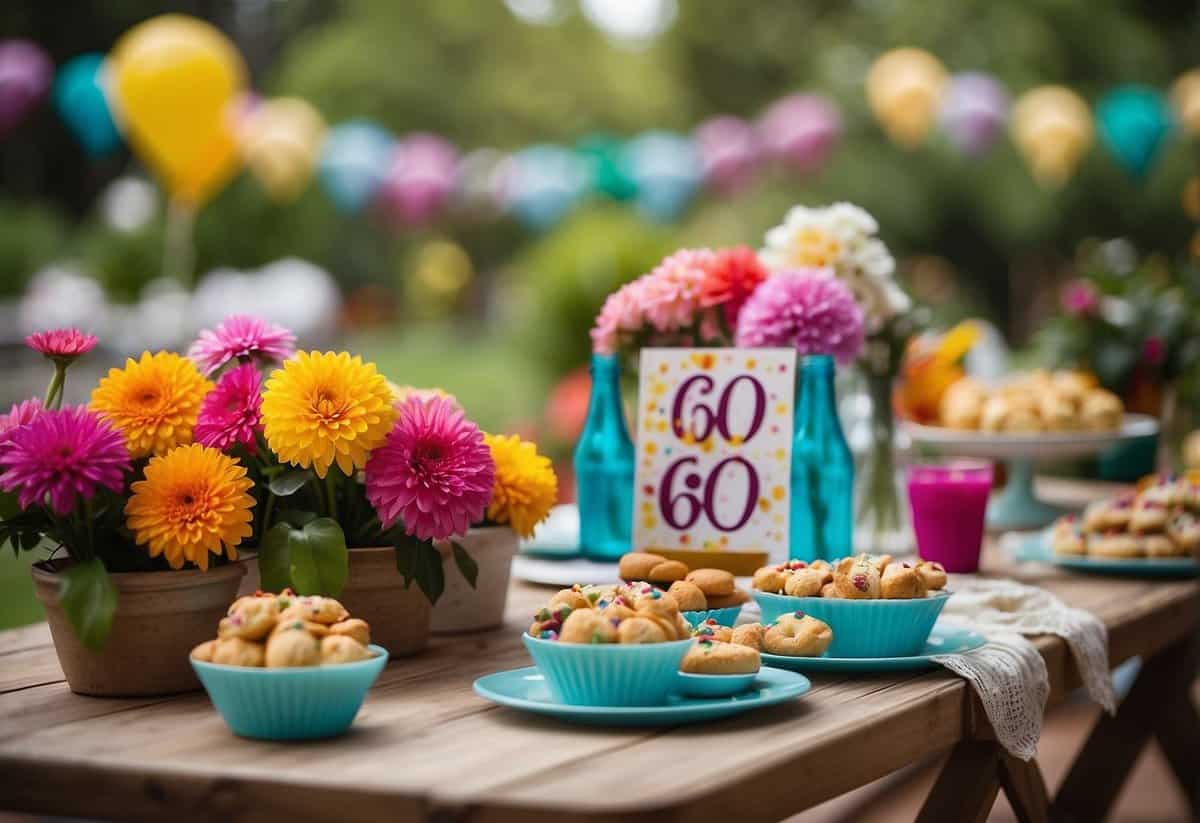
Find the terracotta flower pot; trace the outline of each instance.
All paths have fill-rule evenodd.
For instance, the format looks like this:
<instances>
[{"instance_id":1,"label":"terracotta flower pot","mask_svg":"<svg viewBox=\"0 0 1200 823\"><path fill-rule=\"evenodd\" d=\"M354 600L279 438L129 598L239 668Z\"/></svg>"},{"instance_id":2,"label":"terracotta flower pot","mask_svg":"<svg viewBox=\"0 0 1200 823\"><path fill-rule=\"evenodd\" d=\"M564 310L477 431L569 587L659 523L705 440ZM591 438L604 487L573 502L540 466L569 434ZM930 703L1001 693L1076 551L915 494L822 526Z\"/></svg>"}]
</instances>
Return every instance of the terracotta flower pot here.
<instances>
[{"instance_id":1,"label":"terracotta flower pot","mask_svg":"<svg viewBox=\"0 0 1200 823\"><path fill-rule=\"evenodd\" d=\"M44 606L58 657L71 690L80 694L110 697L128 697L172 694L201 688L187 657L193 647L215 636L217 625L235 596L245 568L240 562L199 570L116 573L109 575L118 593L118 604L110 634L102 650L96 653L82 646L57 599L61 572L71 561L48 561L34 564L32 571L37 596Z\"/></svg>"},{"instance_id":2,"label":"terracotta flower pot","mask_svg":"<svg viewBox=\"0 0 1200 823\"><path fill-rule=\"evenodd\" d=\"M502 624L506 605L512 562L518 548L518 538L510 528L504 527L472 528L464 537L456 541L468 552L478 565L477 584L473 589L462 575L452 557L451 543L437 544L443 558L445 573L445 591L434 607L432 627L435 634L465 633L492 629Z\"/></svg>"},{"instance_id":3,"label":"terracotta flower pot","mask_svg":"<svg viewBox=\"0 0 1200 823\"><path fill-rule=\"evenodd\" d=\"M350 549L347 582L338 598L352 616L369 622L372 642L388 649L392 657L413 655L427 647L430 633L431 603L415 583L409 588L405 588L404 579L396 568L395 551L392 547Z\"/></svg>"}]
</instances>

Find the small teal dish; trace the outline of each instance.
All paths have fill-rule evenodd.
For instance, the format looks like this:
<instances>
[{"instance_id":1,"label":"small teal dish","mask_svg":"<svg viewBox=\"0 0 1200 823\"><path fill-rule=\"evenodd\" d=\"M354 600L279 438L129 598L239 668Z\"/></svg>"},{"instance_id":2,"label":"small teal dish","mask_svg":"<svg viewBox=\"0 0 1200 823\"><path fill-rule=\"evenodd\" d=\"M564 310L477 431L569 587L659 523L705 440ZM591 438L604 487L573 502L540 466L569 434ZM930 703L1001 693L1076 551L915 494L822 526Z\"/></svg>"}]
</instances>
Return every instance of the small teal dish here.
<instances>
[{"instance_id":1,"label":"small teal dish","mask_svg":"<svg viewBox=\"0 0 1200 823\"><path fill-rule=\"evenodd\" d=\"M701 699L687 697L677 693L670 694L662 706L583 706L564 704L554 696L544 675L532 666L488 675L475 680L474 691L483 698L501 705L578 724L612 727L640 727L673 726L717 720L793 700L811 689L810 681L799 673L763 667L749 689L731 697Z\"/></svg>"},{"instance_id":2,"label":"small teal dish","mask_svg":"<svg viewBox=\"0 0 1200 823\"><path fill-rule=\"evenodd\" d=\"M909 657L920 653L950 593L941 590L921 599L887 599L857 600L837 598L797 597L759 592L753 593L762 611L763 624L771 624L784 614L800 611L828 624L833 631L833 639L826 656L838 658L870 658Z\"/></svg>"},{"instance_id":3,"label":"small teal dish","mask_svg":"<svg viewBox=\"0 0 1200 823\"><path fill-rule=\"evenodd\" d=\"M565 704L581 706L651 706L663 704L677 683L679 666L688 649L693 643L692 639L648 644L586 644L544 640L523 634L523 641L556 700Z\"/></svg>"},{"instance_id":4,"label":"small teal dish","mask_svg":"<svg viewBox=\"0 0 1200 823\"><path fill-rule=\"evenodd\" d=\"M719 625L733 627L741 611L741 605L725 608L682 612L683 616L687 619L693 628L697 628L709 619L714 619Z\"/></svg>"},{"instance_id":5,"label":"small teal dish","mask_svg":"<svg viewBox=\"0 0 1200 823\"><path fill-rule=\"evenodd\" d=\"M761 653L763 663L778 668L807 672L852 673L875 673L924 670L936 668L937 664L932 658L937 655L963 654L983 646L987 641L985 636L975 631L947 626L935 626L920 653L913 656L870 658L839 658L826 655L821 657L792 657Z\"/></svg>"},{"instance_id":6,"label":"small teal dish","mask_svg":"<svg viewBox=\"0 0 1200 823\"><path fill-rule=\"evenodd\" d=\"M679 672L678 692L688 697L701 698L715 698L726 697L741 693L749 689L758 676L757 672L742 674L703 674Z\"/></svg>"},{"instance_id":7,"label":"small teal dish","mask_svg":"<svg viewBox=\"0 0 1200 823\"><path fill-rule=\"evenodd\" d=\"M388 651L379 645L369 645L374 657L363 661L335 665L292 668L252 668L191 661L214 706L233 732L238 736L266 740L303 740L333 737L342 734L350 727L368 691L388 661Z\"/></svg>"}]
</instances>

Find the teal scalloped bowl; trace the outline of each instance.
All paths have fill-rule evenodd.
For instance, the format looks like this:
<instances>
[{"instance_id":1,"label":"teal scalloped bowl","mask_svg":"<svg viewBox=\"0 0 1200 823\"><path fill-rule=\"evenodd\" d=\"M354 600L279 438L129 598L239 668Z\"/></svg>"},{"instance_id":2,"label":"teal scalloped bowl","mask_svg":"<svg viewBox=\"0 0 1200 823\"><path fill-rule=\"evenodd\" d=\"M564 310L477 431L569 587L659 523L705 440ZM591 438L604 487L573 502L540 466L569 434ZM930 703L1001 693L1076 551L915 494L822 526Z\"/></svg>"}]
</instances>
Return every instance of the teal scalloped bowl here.
<instances>
[{"instance_id":1,"label":"teal scalloped bowl","mask_svg":"<svg viewBox=\"0 0 1200 823\"><path fill-rule=\"evenodd\" d=\"M719 625L733 627L743 607L738 605L731 607L716 609L688 611L681 612L694 629L698 627L709 619L714 619Z\"/></svg>"},{"instance_id":2,"label":"teal scalloped bowl","mask_svg":"<svg viewBox=\"0 0 1200 823\"><path fill-rule=\"evenodd\" d=\"M239 736L266 740L301 740L327 738L342 734L351 726L370 688L388 661L388 651L379 645L370 645L371 659L358 662L323 666L288 668L257 668L223 665L191 660L192 665L218 712L232 731Z\"/></svg>"},{"instance_id":3,"label":"teal scalloped bowl","mask_svg":"<svg viewBox=\"0 0 1200 823\"><path fill-rule=\"evenodd\" d=\"M544 640L524 634L522 638L538 670L543 674L553 696L563 704L582 706L652 706L664 704L678 683L679 665L692 643L692 639L648 644L583 644Z\"/></svg>"},{"instance_id":4,"label":"teal scalloped bowl","mask_svg":"<svg viewBox=\"0 0 1200 823\"><path fill-rule=\"evenodd\" d=\"M828 624L833 631L833 640L826 654L835 658L878 658L905 657L920 654L950 593L941 590L921 599L895 599L855 600L838 598L796 597L754 591L754 596L762 611L763 624L771 624L784 614L800 611Z\"/></svg>"}]
</instances>

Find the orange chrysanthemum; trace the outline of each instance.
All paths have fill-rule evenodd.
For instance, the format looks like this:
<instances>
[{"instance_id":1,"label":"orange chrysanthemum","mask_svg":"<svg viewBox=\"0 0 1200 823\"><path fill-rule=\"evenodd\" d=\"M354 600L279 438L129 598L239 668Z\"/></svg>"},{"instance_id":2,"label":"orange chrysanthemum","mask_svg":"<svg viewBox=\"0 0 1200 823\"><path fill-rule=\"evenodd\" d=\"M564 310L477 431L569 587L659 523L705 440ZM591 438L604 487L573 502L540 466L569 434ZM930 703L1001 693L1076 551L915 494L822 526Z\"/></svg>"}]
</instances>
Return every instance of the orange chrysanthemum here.
<instances>
[{"instance_id":1,"label":"orange chrysanthemum","mask_svg":"<svg viewBox=\"0 0 1200 823\"><path fill-rule=\"evenodd\" d=\"M530 537L538 523L545 519L557 499L557 478L548 458L537 453L535 444L523 441L517 436L485 435L485 440L491 452L496 467L492 498L487 509L487 518L497 523L508 524L522 538Z\"/></svg>"},{"instance_id":2,"label":"orange chrysanthemum","mask_svg":"<svg viewBox=\"0 0 1200 823\"><path fill-rule=\"evenodd\" d=\"M236 560L236 545L252 534L252 509L255 499L247 492L253 485L244 467L236 460L213 448L193 444L176 448L164 455L151 458L145 470L145 479L131 484L132 494L125 507L126 523L140 545L145 545L153 558L164 554L172 568L179 569L188 560L206 571L210 553L218 556L224 553Z\"/></svg>"},{"instance_id":3,"label":"orange chrysanthemum","mask_svg":"<svg viewBox=\"0 0 1200 823\"><path fill-rule=\"evenodd\" d=\"M305 468L311 467L323 479L334 461L348 477L364 466L371 450L383 443L394 422L393 396L384 377L379 374L375 366L347 353L301 352L272 373L263 396L262 415L265 436L271 449L281 461Z\"/></svg>"},{"instance_id":4,"label":"orange chrysanthemum","mask_svg":"<svg viewBox=\"0 0 1200 823\"><path fill-rule=\"evenodd\" d=\"M176 446L190 443L202 400L212 386L199 372L191 361L174 353L161 351L153 355L145 351L137 362L127 359L124 369L113 368L92 393L90 407L125 435L127 446L133 458L164 454Z\"/></svg>"}]
</instances>

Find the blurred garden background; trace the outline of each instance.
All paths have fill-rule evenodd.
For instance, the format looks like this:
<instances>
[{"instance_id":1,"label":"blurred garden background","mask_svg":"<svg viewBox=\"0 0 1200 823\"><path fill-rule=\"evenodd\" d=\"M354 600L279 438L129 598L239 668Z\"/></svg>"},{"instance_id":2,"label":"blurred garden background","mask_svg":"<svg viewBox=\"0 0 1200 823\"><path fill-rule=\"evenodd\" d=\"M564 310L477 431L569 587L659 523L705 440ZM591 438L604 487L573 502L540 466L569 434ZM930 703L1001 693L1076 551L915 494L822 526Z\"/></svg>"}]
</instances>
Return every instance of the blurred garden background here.
<instances>
[{"instance_id":1,"label":"blurred garden background","mask_svg":"<svg viewBox=\"0 0 1200 823\"><path fill-rule=\"evenodd\" d=\"M194 257L182 272L164 264L168 207L155 177L123 143L89 148L47 95L4 126L0 139L0 401L4 406L42 390L46 372L20 340L35 328L74 324L101 334L103 347L74 372L68 400L83 401L91 378L128 353L186 343L198 328L234 310L264 313L297 328L302 346L342 345L374 360L393 381L452 391L484 428L532 435L569 475L569 455L587 403L588 328L605 296L679 246L756 245L792 204L854 201L876 216L903 281L937 327L968 317L984 317L1029 361L1082 361L1134 404L1156 410L1168 385L1185 401L1196 395L1194 336L1200 288L1190 269L1200 205L1197 150L1184 113L1167 99L1179 76L1197 65L1200 10L1185 0L907 0L704 2L681 0L342 0L74 1L68 5L17 1L0 6L0 37L30 40L59 68L83 53L106 54L129 28L158 13L181 12L210 21L232 39L249 70L247 112L278 96L306 100L329 126L364 121L395 137L434 134L456 150L453 182L439 199L347 204L316 179L282 197L247 168L202 206L194 223ZM1165 117L1155 139L1139 131L1141 155L1122 153L1112 129L1090 136L1063 180L1038 180L1001 120L989 145L969 153L944 127L907 146L890 139L869 107L864 81L878 56L895 47L925 48L951 73L985 72L1013 97L1042 84L1065 85L1091 106L1129 84L1156 91ZM632 160L625 142L648 132L684 138L719 114L741 118L765 144L774 126L761 116L775 103L794 94L820 95L838 117L803 163L747 155L754 172L725 186L678 168L670 155L648 170ZM0 562L0 627L40 619L23 564L6 551ZM1132 312L1092 325L1062 308L1062 288L1083 278ZM512 183L514 156L546 164L542 189ZM648 198L657 174L686 178L665 203Z\"/></svg>"}]
</instances>

